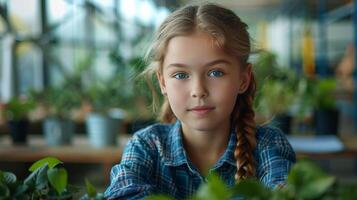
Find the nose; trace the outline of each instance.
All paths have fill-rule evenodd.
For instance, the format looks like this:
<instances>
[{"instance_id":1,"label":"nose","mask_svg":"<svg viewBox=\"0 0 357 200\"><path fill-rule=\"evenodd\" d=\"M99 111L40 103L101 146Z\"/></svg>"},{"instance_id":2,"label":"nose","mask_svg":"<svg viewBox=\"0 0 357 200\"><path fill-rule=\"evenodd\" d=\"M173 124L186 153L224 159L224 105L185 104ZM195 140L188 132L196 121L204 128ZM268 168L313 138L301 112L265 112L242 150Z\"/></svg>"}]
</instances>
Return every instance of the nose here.
<instances>
[{"instance_id":1,"label":"nose","mask_svg":"<svg viewBox=\"0 0 357 200\"><path fill-rule=\"evenodd\" d=\"M204 81L205 80L197 79L194 81L193 82L191 92L191 97L196 98L204 98L208 96L208 91L206 87L206 85Z\"/></svg>"}]
</instances>

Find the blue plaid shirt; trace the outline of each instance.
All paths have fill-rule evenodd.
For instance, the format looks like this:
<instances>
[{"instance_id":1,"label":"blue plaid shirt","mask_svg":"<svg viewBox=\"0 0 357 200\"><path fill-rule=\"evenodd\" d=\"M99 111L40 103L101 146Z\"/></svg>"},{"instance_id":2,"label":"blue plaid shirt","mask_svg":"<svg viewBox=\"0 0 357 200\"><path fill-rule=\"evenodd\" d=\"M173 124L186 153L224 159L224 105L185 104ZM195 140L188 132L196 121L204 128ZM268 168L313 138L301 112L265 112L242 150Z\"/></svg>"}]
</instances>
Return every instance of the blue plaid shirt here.
<instances>
[{"instance_id":1,"label":"blue plaid shirt","mask_svg":"<svg viewBox=\"0 0 357 200\"><path fill-rule=\"evenodd\" d=\"M205 177L200 174L198 170L187 157L182 141L181 126L179 121L172 125L168 125L158 124L150 126L135 133L126 146L120 164L114 166L111 171L111 183L105 192L105 197L109 199L141 199L150 194L166 194L178 199L187 198L196 192L200 184L207 181ZM254 152L256 162L256 174L260 181L264 183L267 187L273 188L278 185L285 183L289 171L295 160L295 154L292 148L283 134L279 129L267 126L258 126L256 130L257 146ZM226 151L209 172L218 174L228 186L233 186L235 182L234 176L236 172L236 162L234 158L234 151L237 139L235 134L232 130Z\"/></svg>"}]
</instances>

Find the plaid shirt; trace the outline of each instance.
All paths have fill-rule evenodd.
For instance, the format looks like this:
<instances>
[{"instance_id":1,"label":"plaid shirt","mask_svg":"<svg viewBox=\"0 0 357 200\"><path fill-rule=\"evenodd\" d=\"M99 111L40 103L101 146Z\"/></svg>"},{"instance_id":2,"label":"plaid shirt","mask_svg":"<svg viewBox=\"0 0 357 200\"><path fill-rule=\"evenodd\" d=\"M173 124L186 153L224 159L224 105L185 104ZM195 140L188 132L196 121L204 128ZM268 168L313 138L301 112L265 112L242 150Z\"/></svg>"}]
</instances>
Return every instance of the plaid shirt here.
<instances>
[{"instance_id":1,"label":"plaid shirt","mask_svg":"<svg viewBox=\"0 0 357 200\"><path fill-rule=\"evenodd\" d=\"M105 192L105 197L109 199L141 199L150 194L166 194L179 199L187 198L196 192L200 184L207 181L205 177L201 175L197 169L187 157L182 141L181 128L179 121L172 125L166 125L158 124L150 126L135 133L126 146L120 164L114 166L111 171L111 183ZM254 154L256 161L256 174L260 181L271 188L285 183L289 171L295 160L295 154L287 140L280 130L272 127L264 126L258 126L256 130L257 145ZM234 132L231 132L229 142L226 150L223 155L210 170L209 173L213 172L219 175L228 186L233 186L235 182L234 176L236 172L236 162L234 158L234 151L236 143L236 136Z\"/></svg>"}]
</instances>

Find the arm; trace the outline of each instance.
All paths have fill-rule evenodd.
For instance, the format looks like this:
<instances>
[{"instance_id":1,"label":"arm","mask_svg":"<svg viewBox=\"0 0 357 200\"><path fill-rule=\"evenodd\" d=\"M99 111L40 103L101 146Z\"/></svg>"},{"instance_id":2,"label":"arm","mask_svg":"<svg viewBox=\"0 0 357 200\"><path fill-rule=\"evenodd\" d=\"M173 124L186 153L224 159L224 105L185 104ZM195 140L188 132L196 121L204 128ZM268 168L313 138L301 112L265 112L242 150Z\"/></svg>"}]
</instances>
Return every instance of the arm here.
<instances>
[{"instance_id":1,"label":"arm","mask_svg":"<svg viewBox=\"0 0 357 200\"><path fill-rule=\"evenodd\" d=\"M272 188L279 187L285 185L289 172L292 166L296 161L295 154L291 146L283 133L279 129L275 128L267 128L262 140L258 145L257 150L259 162L260 164L257 172L258 177L260 177L260 181L264 183L268 187Z\"/></svg>"},{"instance_id":2,"label":"arm","mask_svg":"<svg viewBox=\"0 0 357 200\"><path fill-rule=\"evenodd\" d=\"M149 145L142 140L135 134L132 139L129 141L124 150L122 158L121 163L114 166L111 171L111 181L110 185L105 192L105 197L108 199L141 199L153 192L153 185L151 179L153 171L153 167L154 163L153 158L152 151Z\"/></svg>"}]
</instances>

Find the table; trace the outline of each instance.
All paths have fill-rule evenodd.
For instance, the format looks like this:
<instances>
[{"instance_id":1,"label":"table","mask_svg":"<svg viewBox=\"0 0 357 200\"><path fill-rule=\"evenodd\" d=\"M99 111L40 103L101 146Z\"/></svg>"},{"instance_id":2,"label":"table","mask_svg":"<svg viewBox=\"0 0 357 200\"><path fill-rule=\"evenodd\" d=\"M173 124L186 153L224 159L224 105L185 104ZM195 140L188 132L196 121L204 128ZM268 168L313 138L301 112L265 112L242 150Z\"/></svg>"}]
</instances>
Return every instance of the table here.
<instances>
[{"instance_id":1,"label":"table","mask_svg":"<svg viewBox=\"0 0 357 200\"><path fill-rule=\"evenodd\" d=\"M322 152L316 152L300 151L296 151L297 158L308 157L308 158L317 159L327 159L344 158L357 159L357 135L343 135L345 136L341 136L337 137L338 139L342 144L343 148L339 151L335 151L329 152L330 151ZM299 137L307 139L317 136L297 136ZM318 141L317 143L316 141L316 145L319 145ZM315 147L318 148L318 147L319 146Z\"/></svg>"},{"instance_id":2,"label":"table","mask_svg":"<svg viewBox=\"0 0 357 200\"><path fill-rule=\"evenodd\" d=\"M123 148L130 136L122 136L118 137L118 146L107 147L99 148L91 146L86 135L77 135L73 138L73 142L71 145L55 146L49 146L46 144L42 135L29 135L28 141L28 145L13 145L9 136L5 135L0 137L0 161L5 162L34 162L40 159L48 156L52 156L57 158L65 163L88 163L101 164L103 168L104 178L109 181L110 170L113 165L120 162Z\"/></svg>"},{"instance_id":3,"label":"table","mask_svg":"<svg viewBox=\"0 0 357 200\"><path fill-rule=\"evenodd\" d=\"M0 161L7 162L33 162L48 156L53 156L59 159L65 163L92 163L101 164L103 167L104 178L109 181L110 170L113 165L120 162L123 148L131 136L125 135L121 135L118 139L118 146L113 147L97 148L91 146L86 135L78 135L74 137L73 145L52 147L46 145L43 136L39 135L30 135L27 145L12 145L11 141L8 135L0 136ZM320 159L349 158L357 159L357 136L351 135L349 136L345 136L340 138L346 148L343 151L337 152L317 153L301 152L296 152L297 158L306 157Z\"/></svg>"}]
</instances>

